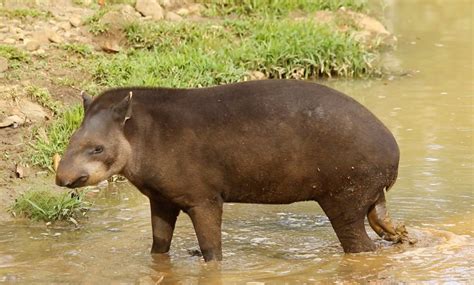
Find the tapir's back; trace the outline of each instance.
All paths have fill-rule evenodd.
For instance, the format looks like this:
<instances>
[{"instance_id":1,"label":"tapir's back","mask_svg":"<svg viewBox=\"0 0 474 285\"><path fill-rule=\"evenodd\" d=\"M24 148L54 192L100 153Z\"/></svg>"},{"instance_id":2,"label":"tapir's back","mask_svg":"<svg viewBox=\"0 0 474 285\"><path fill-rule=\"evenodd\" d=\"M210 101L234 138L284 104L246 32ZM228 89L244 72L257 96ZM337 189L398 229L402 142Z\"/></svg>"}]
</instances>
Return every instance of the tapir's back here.
<instances>
[{"instance_id":1,"label":"tapir's back","mask_svg":"<svg viewBox=\"0 0 474 285\"><path fill-rule=\"evenodd\" d=\"M370 111L346 95L324 86L307 82L283 80L269 80L239 83L209 88L191 89L134 89L134 107L151 118L156 136L148 138L148 144L160 145L150 147L161 151L161 156L188 167L181 172L200 172L206 182L222 189L225 200L238 202L285 203L289 201L315 199L324 194L328 187L346 188L353 184L367 183L369 178L387 187L392 184L397 172L399 155L397 144L389 131ZM127 89L117 89L113 93L122 92L125 96Z\"/></svg>"}]
</instances>

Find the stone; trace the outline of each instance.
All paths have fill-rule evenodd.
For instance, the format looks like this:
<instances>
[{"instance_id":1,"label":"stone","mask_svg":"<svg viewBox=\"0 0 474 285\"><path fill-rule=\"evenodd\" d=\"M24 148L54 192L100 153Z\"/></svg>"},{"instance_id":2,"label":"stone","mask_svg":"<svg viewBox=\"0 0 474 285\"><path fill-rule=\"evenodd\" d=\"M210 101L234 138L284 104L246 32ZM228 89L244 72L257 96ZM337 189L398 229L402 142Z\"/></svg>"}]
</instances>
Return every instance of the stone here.
<instances>
[{"instance_id":1,"label":"stone","mask_svg":"<svg viewBox=\"0 0 474 285\"><path fill-rule=\"evenodd\" d=\"M74 27L78 27L81 26L82 22L81 17L75 16L74 16L69 20L70 24Z\"/></svg>"},{"instance_id":2,"label":"stone","mask_svg":"<svg viewBox=\"0 0 474 285\"><path fill-rule=\"evenodd\" d=\"M59 27L65 31L69 30L71 28L71 24L68 22L60 22L58 25Z\"/></svg>"},{"instance_id":3,"label":"stone","mask_svg":"<svg viewBox=\"0 0 474 285\"><path fill-rule=\"evenodd\" d=\"M186 8L181 8L177 10L176 13L182 16L186 16L190 14L190 11Z\"/></svg>"},{"instance_id":4,"label":"stone","mask_svg":"<svg viewBox=\"0 0 474 285\"><path fill-rule=\"evenodd\" d=\"M201 11L203 10L203 6L201 4L197 3L193 4L189 6L188 7L189 13L195 15L200 15Z\"/></svg>"},{"instance_id":5,"label":"stone","mask_svg":"<svg viewBox=\"0 0 474 285\"><path fill-rule=\"evenodd\" d=\"M103 15L101 19L99 20L101 24L107 25L111 31L112 30L121 29L132 22L136 21L140 16L135 10L134 8L129 5L119 5L118 9L110 11Z\"/></svg>"},{"instance_id":6,"label":"stone","mask_svg":"<svg viewBox=\"0 0 474 285\"><path fill-rule=\"evenodd\" d=\"M40 45L41 44L37 41L33 39L34 40L31 40L27 41L25 45L25 49L29 51L34 51L38 49L39 49Z\"/></svg>"},{"instance_id":7,"label":"stone","mask_svg":"<svg viewBox=\"0 0 474 285\"><path fill-rule=\"evenodd\" d=\"M55 32L51 32L48 36L48 40L53 43L61 43L63 42L63 38L56 33Z\"/></svg>"},{"instance_id":8,"label":"stone","mask_svg":"<svg viewBox=\"0 0 474 285\"><path fill-rule=\"evenodd\" d=\"M9 116L0 121L0 128L10 127L15 128L16 128L21 125L24 124L25 120L19 116L17 115L11 115L13 116Z\"/></svg>"},{"instance_id":9,"label":"stone","mask_svg":"<svg viewBox=\"0 0 474 285\"><path fill-rule=\"evenodd\" d=\"M121 49L119 44L117 41L109 39L109 40L104 41L101 45L101 49L106 52L115 53L119 52Z\"/></svg>"},{"instance_id":10,"label":"stone","mask_svg":"<svg viewBox=\"0 0 474 285\"><path fill-rule=\"evenodd\" d=\"M15 44L16 42L16 40L12 38L7 38L3 40L4 43L9 44Z\"/></svg>"},{"instance_id":11,"label":"stone","mask_svg":"<svg viewBox=\"0 0 474 285\"><path fill-rule=\"evenodd\" d=\"M165 16L165 19L169 21L175 21L175 22L183 20L183 19L184 18L179 15L173 12L167 12Z\"/></svg>"},{"instance_id":12,"label":"stone","mask_svg":"<svg viewBox=\"0 0 474 285\"><path fill-rule=\"evenodd\" d=\"M390 34L385 28L382 23L375 19L366 15L360 13L349 11L345 12L350 16L352 17L358 27L362 30L368 31L368 32L380 35L388 35Z\"/></svg>"},{"instance_id":13,"label":"stone","mask_svg":"<svg viewBox=\"0 0 474 285\"><path fill-rule=\"evenodd\" d=\"M8 71L8 59L4 57L0 57L0 73L5 72L7 69Z\"/></svg>"},{"instance_id":14,"label":"stone","mask_svg":"<svg viewBox=\"0 0 474 285\"><path fill-rule=\"evenodd\" d=\"M162 6L167 9L168 9L173 6L173 5L172 1L168 0L160 0L159 3Z\"/></svg>"},{"instance_id":15,"label":"stone","mask_svg":"<svg viewBox=\"0 0 474 285\"><path fill-rule=\"evenodd\" d=\"M249 72L249 77L248 75L249 80L262 80L267 78L264 73L263 73L259 71L253 71Z\"/></svg>"},{"instance_id":16,"label":"stone","mask_svg":"<svg viewBox=\"0 0 474 285\"><path fill-rule=\"evenodd\" d=\"M143 15L145 16L149 16L154 20L162 20L164 17L164 11L162 7L158 4L156 0L137 0L135 8L139 12Z\"/></svg>"}]
</instances>

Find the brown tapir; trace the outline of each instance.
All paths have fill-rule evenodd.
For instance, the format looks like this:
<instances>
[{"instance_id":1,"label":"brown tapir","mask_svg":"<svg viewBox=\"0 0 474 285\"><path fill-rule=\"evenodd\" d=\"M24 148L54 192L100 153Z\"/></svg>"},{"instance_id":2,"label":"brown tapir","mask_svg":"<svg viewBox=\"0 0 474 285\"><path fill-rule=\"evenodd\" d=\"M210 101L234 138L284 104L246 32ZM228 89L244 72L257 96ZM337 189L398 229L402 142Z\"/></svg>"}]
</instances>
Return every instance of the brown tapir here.
<instances>
[{"instance_id":1,"label":"brown tapir","mask_svg":"<svg viewBox=\"0 0 474 285\"><path fill-rule=\"evenodd\" d=\"M389 189L396 180L399 161L399 150L393 135L371 112L350 97L327 87L313 83L289 80L263 80L196 89L145 88L122 88L109 90L94 99L83 95L85 116L81 126L73 135L57 171L56 181L58 185L73 188L95 184L115 174L122 174L150 200L153 235L152 253L167 253L169 249L177 216L181 210L189 215L193 223L201 251L206 261L222 259L221 236L223 202L245 203L286 204L301 201L317 201L329 218L345 252L359 252L375 250L374 242L368 237L364 225L365 215L374 230L383 238L397 242L403 235L394 229L387 214L384 191Z\"/></svg>"}]
</instances>

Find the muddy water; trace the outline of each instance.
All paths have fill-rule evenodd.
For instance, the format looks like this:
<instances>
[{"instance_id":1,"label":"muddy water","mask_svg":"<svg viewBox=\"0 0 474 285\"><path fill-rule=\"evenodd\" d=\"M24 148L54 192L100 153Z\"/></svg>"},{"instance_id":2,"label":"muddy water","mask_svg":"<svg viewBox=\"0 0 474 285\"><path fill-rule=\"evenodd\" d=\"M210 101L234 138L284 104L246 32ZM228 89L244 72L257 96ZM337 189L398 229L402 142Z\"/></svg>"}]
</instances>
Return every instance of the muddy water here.
<instances>
[{"instance_id":1,"label":"muddy water","mask_svg":"<svg viewBox=\"0 0 474 285\"><path fill-rule=\"evenodd\" d=\"M151 232L147 200L137 191L123 183L110 187L93 198L95 204L88 221L78 231L70 227L48 229L43 225L15 222L1 223L0 228L0 281L41 282L130 283L153 284L161 280L163 284L227 284L257 281L271 284L288 282L294 284L343 281L359 281L415 282L424 281L447 282L468 282L474 279L473 179L473 82L472 1L405 0L401 1L388 1L385 9L387 24L399 39L398 49L386 55L386 64L406 75L381 80L363 81L330 81L325 83L352 95L379 116L395 134L402 150L399 180L387 196L393 218L405 221L410 232L420 240L417 245L410 247L394 247L378 240L381 249L374 253L354 255L344 255L328 221L316 203L301 203L283 206L243 205L226 205L223 229L224 260L219 267L204 264L201 259L189 254L198 247L190 221L185 215L180 216L169 258L152 259L148 252L151 244Z\"/></svg>"}]
</instances>

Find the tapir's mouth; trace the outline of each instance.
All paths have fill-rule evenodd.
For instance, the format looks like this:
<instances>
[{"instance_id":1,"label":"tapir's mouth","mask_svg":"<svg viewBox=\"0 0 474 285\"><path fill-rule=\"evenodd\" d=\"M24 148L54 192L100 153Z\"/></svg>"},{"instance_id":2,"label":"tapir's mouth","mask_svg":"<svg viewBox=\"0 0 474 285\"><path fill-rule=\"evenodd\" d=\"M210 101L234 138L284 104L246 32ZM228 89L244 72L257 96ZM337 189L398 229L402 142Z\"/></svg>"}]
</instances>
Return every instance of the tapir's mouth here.
<instances>
[{"instance_id":1,"label":"tapir's mouth","mask_svg":"<svg viewBox=\"0 0 474 285\"><path fill-rule=\"evenodd\" d=\"M71 181L63 180L58 177L57 177L56 181L57 185L64 187L71 188L78 188L84 186L86 186L86 183L89 178L89 175L82 175L76 179Z\"/></svg>"}]
</instances>

